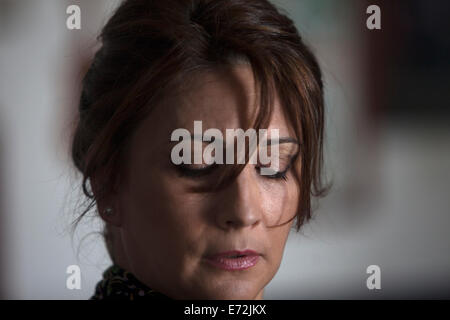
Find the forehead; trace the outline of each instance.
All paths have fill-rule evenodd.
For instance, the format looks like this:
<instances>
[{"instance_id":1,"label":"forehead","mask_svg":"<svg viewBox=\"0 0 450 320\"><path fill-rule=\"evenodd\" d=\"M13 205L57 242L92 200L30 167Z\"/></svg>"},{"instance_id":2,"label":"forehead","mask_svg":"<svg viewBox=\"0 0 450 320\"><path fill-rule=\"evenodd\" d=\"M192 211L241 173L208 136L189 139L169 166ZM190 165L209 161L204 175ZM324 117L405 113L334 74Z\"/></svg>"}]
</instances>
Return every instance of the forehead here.
<instances>
[{"instance_id":1,"label":"forehead","mask_svg":"<svg viewBox=\"0 0 450 320\"><path fill-rule=\"evenodd\" d=\"M201 120L203 129L216 128L223 132L227 129L245 128L245 123L254 117L258 110L257 103L257 95L255 91L253 74L251 68L246 65L236 65L228 68L218 68L217 70L200 73L187 80L179 89L173 92L159 105L152 111L139 130L145 138L150 135L169 138L174 129L183 128L193 132L194 128L194 121ZM273 114L268 129L279 129L280 136L295 136L284 115L278 96L275 94Z\"/></svg>"}]
</instances>

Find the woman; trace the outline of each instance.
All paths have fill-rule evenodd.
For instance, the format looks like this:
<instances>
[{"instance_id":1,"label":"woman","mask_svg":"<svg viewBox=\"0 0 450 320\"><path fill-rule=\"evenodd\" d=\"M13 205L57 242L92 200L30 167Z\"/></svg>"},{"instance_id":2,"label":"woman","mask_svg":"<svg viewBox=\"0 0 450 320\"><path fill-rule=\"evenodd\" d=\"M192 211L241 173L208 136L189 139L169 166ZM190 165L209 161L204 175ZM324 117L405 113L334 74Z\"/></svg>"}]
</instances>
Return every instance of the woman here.
<instances>
[{"instance_id":1,"label":"woman","mask_svg":"<svg viewBox=\"0 0 450 320\"><path fill-rule=\"evenodd\" d=\"M83 176L83 191L92 202L78 219L94 207L105 223L105 240L113 265L105 272L92 299L124 298L219 299L262 299L265 288L279 268L288 234L294 223L297 231L311 215L311 196L323 195L324 188L321 181L324 116L323 91L320 68L311 52L303 43L292 21L266 0L169 0L163 1L129 0L123 2L107 23L100 36L102 45L84 79L79 108L79 122L74 136L72 154L74 163ZM246 155L244 164L228 164L200 162L175 164L170 157L175 142L170 139L175 129L183 128L192 133L195 121L201 121L203 128L214 128L225 135L227 129L278 130L279 158L278 169L271 174L261 175L264 164L249 162L250 150Z\"/></svg>"}]
</instances>

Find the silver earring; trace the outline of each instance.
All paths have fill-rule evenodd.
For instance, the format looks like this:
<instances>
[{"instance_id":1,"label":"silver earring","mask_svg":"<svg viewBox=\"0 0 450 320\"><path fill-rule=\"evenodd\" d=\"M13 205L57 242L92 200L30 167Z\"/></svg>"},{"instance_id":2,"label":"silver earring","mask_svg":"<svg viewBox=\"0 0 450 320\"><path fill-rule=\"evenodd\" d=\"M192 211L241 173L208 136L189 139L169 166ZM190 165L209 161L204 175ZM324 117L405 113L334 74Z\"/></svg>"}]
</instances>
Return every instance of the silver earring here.
<instances>
[{"instance_id":1,"label":"silver earring","mask_svg":"<svg viewBox=\"0 0 450 320\"><path fill-rule=\"evenodd\" d=\"M108 216L111 216L113 213L113 209L109 207L108 207L104 210L104 214Z\"/></svg>"}]
</instances>

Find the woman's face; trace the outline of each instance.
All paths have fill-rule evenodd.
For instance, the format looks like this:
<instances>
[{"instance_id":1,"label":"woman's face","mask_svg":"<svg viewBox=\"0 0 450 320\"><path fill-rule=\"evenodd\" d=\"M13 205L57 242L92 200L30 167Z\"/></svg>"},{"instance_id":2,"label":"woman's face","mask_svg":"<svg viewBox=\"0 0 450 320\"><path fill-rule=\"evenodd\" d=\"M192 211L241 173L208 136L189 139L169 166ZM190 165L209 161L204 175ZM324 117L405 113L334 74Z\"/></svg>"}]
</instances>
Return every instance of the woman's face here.
<instances>
[{"instance_id":1,"label":"woman's face","mask_svg":"<svg viewBox=\"0 0 450 320\"><path fill-rule=\"evenodd\" d=\"M286 179L262 176L254 164L247 164L239 176L222 190L210 193L193 192L192 187L215 181L220 165L210 172L197 174L204 165L176 166L171 161L171 150L175 143L170 141L172 131L182 127L193 133L194 120L201 120L203 129L218 128L225 138L225 129L245 128L244 123L253 113L255 95L252 72L249 66L239 65L221 71L206 73L189 80L187 85L154 109L138 128L131 139L125 178L120 188L116 204L120 218L118 229L126 261L121 262L143 282L150 287L176 299L262 299L264 288L274 276L280 265L285 244L293 221L279 227L267 228L287 221L295 216L298 204L299 188L290 169L286 172ZM246 269L228 270L210 263L207 256L228 251L250 249L259 254L256 264ZM268 129L279 129L280 138L295 137L284 116L277 97L275 101L274 112ZM289 166L289 157L297 152L296 144L290 142L280 144L280 172Z\"/></svg>"}]
</instances>

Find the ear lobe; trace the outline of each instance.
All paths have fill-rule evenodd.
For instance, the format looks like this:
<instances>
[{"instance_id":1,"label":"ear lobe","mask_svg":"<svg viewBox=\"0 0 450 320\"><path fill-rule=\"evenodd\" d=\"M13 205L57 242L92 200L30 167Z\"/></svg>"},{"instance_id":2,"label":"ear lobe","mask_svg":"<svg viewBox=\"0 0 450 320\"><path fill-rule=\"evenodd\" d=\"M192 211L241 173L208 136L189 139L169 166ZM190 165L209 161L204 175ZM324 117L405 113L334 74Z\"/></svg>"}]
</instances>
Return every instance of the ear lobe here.
<instances>
[{"instance_id":1,"label":"ear lobe","mask_svg":"<svg viewBox=\"0 0 450 320\"><path fill-rule=\"evenodd\" d=\"M97 203L97 209L100 216L105 222L117 227L120 227L122 222L121 219L121 213L118 206L117 201L118 198L115 190L110 190L103 187L107 180L103 178L105 176L101 173L96 173L90 180L92 191Z\"/></svg>"},{"instance_id":2,"label":"ear lobe","mask_svg":"<svg viewBox=\"0 0 450 320\"><path fill-rule=\"evenodd\" d=\"M117 209L117 206L113 205L104 207L100 205L97 205L98 210L101 217L105 222L110 224L116 227L120 227L122 223L121 214L120 210Z\"/></svg>"}]
</instances>

